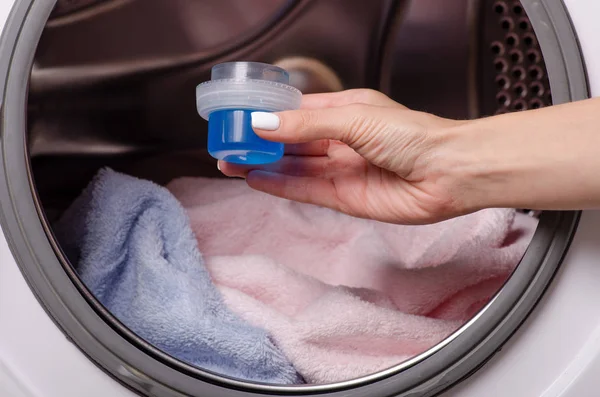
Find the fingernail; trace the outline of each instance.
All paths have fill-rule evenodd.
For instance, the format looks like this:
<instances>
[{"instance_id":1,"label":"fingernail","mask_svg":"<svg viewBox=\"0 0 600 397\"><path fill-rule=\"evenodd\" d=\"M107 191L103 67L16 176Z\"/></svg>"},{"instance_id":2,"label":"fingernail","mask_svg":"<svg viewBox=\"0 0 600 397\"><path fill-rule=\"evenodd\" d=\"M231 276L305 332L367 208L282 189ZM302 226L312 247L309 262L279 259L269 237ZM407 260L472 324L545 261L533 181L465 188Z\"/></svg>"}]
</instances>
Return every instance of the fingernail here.
<instances>
[{"instance_id":1,"label":"fingernail","mask_svg":"<svg viewBox=\"0 0 600 397\"><path fill-rule=\"evenodd\" d=\"M220 172L221 170L220 165L220 161L217 161L217 168Z\"/></svg>"},{"instance_id":2,"label":"fingernail","mask_svg":"<svg viewBox=\"0 0 600 397\"><path fill-rule=\"evenodd\" d=\"M275 114L267 112L252 112L251 117L252 127L255 128L265 130L277 130L280 125L280 121L279 117Z\"/></svg>"}]
</instances>

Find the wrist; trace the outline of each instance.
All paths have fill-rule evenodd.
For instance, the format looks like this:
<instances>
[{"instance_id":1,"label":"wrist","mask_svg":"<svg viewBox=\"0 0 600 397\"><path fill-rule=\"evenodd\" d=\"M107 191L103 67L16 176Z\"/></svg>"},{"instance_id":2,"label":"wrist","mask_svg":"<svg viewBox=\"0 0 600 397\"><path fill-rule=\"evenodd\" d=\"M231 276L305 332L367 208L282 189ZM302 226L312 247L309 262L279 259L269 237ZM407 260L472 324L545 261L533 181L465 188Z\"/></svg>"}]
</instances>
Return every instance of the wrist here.
<instances>
[{"instance_id":1,"label":"wrist","mask_svg":"<svg viewBox=\"0 0 600 397\"><path fill-rule=\"evenodd\" d=\"M426 163L428 177L443 187L454 203L458 211L465 213L485 208L525 208L543 210L570 210L600 207L600 179L597 175L600 168L600 157L597 152L600 142L600 135L597 130L600 120L600 98L539 109L502 115L464 122L449 123L432 134L434 143Z\"/></svg>"},{"instance_id":2,"label":"wrist","mask_svg":"<svg viewBox=\"0 0 600 397\"><path fill-rule=\"evenodd\" d=\"M520 181L528 175L527 165L521 162L523 155L515 151L518 141L510 131L496 131L496 118L469 121L463 121L452 123L434 133L435 143L431 152L428 173L444 188L451 199L456 212L464 214L487 208L518 207Z\"/></svg>"}]
</instances>

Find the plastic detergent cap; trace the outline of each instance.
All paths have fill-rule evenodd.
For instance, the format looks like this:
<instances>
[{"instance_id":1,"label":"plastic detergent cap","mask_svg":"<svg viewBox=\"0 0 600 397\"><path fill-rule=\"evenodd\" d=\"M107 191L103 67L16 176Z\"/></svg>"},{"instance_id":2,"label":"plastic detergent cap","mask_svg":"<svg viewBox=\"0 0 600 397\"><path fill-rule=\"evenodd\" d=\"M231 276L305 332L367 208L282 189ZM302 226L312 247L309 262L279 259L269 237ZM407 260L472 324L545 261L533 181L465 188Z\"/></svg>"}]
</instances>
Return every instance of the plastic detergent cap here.
<instances>
[{"instance_id":1,"label":"plastic detergent cap","mask_svg":"<svg viewBox=\"0 0 600 397\"><path fill-rule=\"evenodd\" d=\"M255 62L228 62L213 66L211 73L211 80L198 85L196 89L196 99L198 114L207 121L210 114L216 111L230 109L239 109L274 112L298 109L300 106L302 94L299 90L289 85L289 73L281 68L270 64Z\"/></svg>"},{"instance_id":2,"label":"plastic detergent cap","mask_svg":"<svg viewBox=\"0 0 600 397\"><path fill-rule=\"evenodd\" d=\"M211 156L217 159L240 164L265 164L275 162L283 156L285 146L281 143L264 140L253 131L251 124L251 115L253 111L272 112L299 109L302 95L299 90L289 85L289 73L282 68L264 63L248 62L231 62L216 65L212 68L211 80L198 85L196 89L197 110L200 116L208 121L208 151Z\"/></svg>"}]
</instances>

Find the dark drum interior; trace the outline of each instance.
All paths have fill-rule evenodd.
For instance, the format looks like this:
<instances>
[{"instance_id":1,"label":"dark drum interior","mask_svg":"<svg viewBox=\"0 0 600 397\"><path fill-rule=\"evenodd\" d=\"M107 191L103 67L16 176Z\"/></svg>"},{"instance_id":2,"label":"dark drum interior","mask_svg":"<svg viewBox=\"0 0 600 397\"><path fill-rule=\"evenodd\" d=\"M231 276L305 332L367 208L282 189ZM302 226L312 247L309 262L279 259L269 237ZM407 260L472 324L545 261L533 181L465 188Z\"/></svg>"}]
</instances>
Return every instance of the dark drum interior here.
<instances>
[{"instance_id":1,"label":"dark drum interior","mask_svg":"<svg viewBox=\"0 0 600 397\"><path fill-rule=\"evenodd\" d=\"M35 185L47 216L51 220L70 203L102 165L163 184L179 175L219 177L215 162L206 153L206 122L199 117L195 109L194 87L208 78L213 64L230 60L248 60L279 64L290 69L293 81L305 93L355 88L376 88L409 107L448 117L468 118L550 105L551 98L542 55L527 17L519 2L452 0L440 7L437 0L401 1L373 1L349 0L309 1L260 0L251 7L243 0L160 0L58 1L39 44L30 81L27 142Z\"/></svg>"}]
</instances>

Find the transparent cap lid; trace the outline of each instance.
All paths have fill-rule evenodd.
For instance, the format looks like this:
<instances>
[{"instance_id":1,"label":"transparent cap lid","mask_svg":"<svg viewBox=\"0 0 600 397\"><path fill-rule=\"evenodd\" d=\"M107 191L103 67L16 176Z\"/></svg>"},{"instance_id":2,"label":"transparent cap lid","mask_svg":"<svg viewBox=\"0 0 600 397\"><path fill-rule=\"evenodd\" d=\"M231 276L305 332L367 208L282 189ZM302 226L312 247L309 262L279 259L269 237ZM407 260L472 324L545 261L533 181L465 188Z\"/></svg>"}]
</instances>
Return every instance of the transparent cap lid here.
<instances>
[{"instance_id":1,"label":"transparent cap lid","mask_svg":"<svg viewBox=\"0 0 600 397\"><path fill-rule=\"evenodd\" d=\"M289 75L287 71L279 67L265 63L255 62L226 62L214 66L211 71L211 80L222 80L226 79L245 80L258 80L269 81L284 84L289 84Z\"/></svg>"},{"instance_id":2,"label":"transparent cap lid","mask_svg":"<svg viewBox=\"0 0 600 397\"><path fill-rule=\"evenodd\" d=\"M273 112L297 109L301 106L302 93L297 89L289 85L289 75L286 70L270 64L254 62L230 62L216 65L212 68L211 79L196 86L196 100L198 112L202 118L208 120L210 114L218 110L237 109L268 111Z\"/></svg>"}]
</instances>

